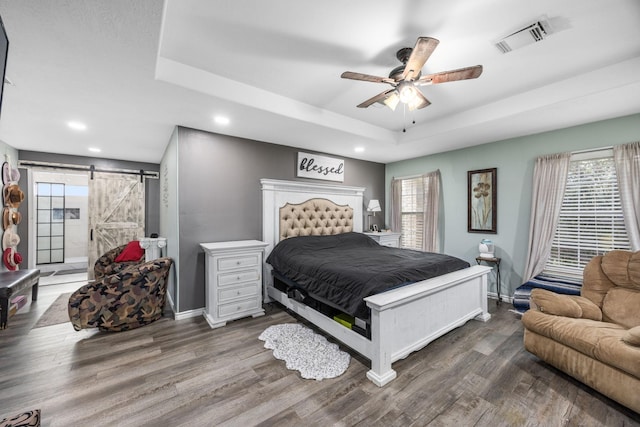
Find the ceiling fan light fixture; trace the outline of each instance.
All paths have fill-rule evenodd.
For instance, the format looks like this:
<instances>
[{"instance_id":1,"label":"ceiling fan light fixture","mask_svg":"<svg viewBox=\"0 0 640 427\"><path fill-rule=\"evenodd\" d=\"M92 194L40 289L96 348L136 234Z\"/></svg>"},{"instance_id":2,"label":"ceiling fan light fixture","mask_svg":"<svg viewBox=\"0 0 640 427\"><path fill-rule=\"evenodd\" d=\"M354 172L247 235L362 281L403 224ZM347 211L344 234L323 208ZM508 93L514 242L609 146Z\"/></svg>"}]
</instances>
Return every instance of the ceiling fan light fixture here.
<instances>
[{"instance_id":1,"label":"ceiling fan light fixture","mask_svg":"<svg viewBox=\"0 0 640 427\"><path fill-rule=\"evenodd\" d=\"M409 102L407 104L409 111L413 111L417 109L421 106L423 101L418 97L417 96L413 96L415 97Z\"/></svg>"},{"instance_id":2,"label":"ceiling fan light fixture","mask_svg":"<svg viewBox=\"0 0 640 427\"><path fill-rule=\"evenodd\" d=\"M383 103L393 111L395 111L396 108L400 101L397 91L393 91L388 97L383 100Z\"/></svg>"},{"instance_id":3,"label":"ceiling fan light fixture","mask_svg":"<svg viewBox=\"0 0 640 427\"><path fill-rule=\"evenodd\" d=\"M401 102L407 105L416 99L415 87L414 87L413 83L404 81L399 84L398 89L400 103Z\"/></svg>"}]
</instances>

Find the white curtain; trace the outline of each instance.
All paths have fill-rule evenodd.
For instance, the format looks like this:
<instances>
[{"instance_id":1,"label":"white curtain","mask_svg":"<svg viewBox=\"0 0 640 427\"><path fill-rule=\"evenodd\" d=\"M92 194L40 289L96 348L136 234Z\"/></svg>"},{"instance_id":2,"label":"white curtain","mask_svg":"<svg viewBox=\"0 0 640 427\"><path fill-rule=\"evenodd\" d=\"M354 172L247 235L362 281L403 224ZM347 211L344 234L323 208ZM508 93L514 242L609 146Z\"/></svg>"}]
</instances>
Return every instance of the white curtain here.
<instances>
[{"instance_id":1,"label":"white curtain","mask_svg":"<svg viewBox=\"0 0 640 427\"><path fill-rule=\"evenodd\" d=\"M422 175L423 185L423 225L422 250L429 252L439 252L438 220L440 195L440 170Z\"/></svg>"},{"instance_id":2,"label":"white curtain","mask_svg":"<svg viewBox=\"0 0 640 427\"><path fill-rule=\"evenodd\" d=\"M535 164L532 187L532 199L528 254L523 280L527 281L542 272L549 257L552 243L555 233L566 185L571 155L569 152L538 157Z\"/></svg>"},{"instance_id":3,"label":"white curtain","mask_svg":"<svg viewBox=\"0 0 640 427\"><path fill-rule=\"evenodd\" d=\"M402 220L401 216L402 202L402 181L399 179L392 179L391 184L391 230L398 233L402 231L401 228Z\"/></svg>"},{"instance_id":4,"label":"white curtain","mask_svg":"<svg viewBox=\"0 0 640 427\"><path fill-rule=\"evenodd\" d=\"M640 250L640 142L622 145L618 145L613 147L615 165L621 202L625 225L632 250L636 251Z\"/></svg>"}]
</instances>

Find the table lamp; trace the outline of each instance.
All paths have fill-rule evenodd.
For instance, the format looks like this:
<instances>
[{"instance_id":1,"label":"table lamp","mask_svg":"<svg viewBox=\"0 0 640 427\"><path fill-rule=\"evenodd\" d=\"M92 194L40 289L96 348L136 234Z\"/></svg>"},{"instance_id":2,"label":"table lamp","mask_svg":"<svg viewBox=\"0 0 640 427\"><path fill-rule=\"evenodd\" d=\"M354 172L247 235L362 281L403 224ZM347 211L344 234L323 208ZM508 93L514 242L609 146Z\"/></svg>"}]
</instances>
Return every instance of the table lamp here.
<instances>
[{"instance_id":1,"label":"table lamp","mask_svg":"<svg viewBox=\"0 0 640 427\"><path fill-rule=\"evenodd\" d=\"M366 211L367 210L368 212L372 212L374 217L376 212L380 212L381 210L379 200L375 199L373 199L369 201ZM367 215L368 223L368 230L371 230L371 215Z\"/></svg>"}]
</instances>

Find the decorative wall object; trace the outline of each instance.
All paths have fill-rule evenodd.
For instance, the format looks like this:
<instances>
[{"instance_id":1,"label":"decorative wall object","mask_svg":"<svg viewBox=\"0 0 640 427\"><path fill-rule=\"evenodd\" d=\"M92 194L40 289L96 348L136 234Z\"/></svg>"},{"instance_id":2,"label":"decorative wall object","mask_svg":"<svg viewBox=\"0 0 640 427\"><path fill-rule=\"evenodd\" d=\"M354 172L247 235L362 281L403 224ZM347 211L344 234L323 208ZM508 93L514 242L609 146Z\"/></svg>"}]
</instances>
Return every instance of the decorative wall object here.
<instances>
[{"instance_id":1,"label":"decorative wall object","mask_svg":"<svg viewBox=\"0 0 640 427\"><path fill-rule=\"evenodd\" d=\"M301 152L298 152L296 171L296 176L300 177L341 182L344 182L344 160L340 159Z\"/></svg>"},{"instance_id":2,"label":"decorative wall object","mask_svg":"<svg viewBox=\"0 0 640 427\"><path fill-rule=\"evenodd\" d=\"M22 256L17 251L17 247L20 242L20 238L17 232L17 226L20 222L21 216L17 210L24 199L24 194L18 184L20 177L18 169L13 168L7 159L2 165L3 201L4 209L3 207L2 238L2 261L6 270L14 271L19 269L19 265L22 261Z\"/></svg>"},{"instance_id":3,"label":"decorative wall object","mask_svg":"<svg viewBox=\"0 0 640 427\"><path fill-rule=\"evenodd\" d=\"M161 175L161 179L160 183L161 187L161 194L162 202L165 208L169 208L169 172L167 164L165 164L162 170Z\"/></svg>"},{"instance_id":4,"label":"decorative wall object","mask_svg":"<svg viewBox=\"0 0 640 427\"><path fill-rule=\"evenodd\" d=\"M468 171L468 232L491 233L497 233L497 168L493 168L481 170Z\"/></svg>"}]
</instances>

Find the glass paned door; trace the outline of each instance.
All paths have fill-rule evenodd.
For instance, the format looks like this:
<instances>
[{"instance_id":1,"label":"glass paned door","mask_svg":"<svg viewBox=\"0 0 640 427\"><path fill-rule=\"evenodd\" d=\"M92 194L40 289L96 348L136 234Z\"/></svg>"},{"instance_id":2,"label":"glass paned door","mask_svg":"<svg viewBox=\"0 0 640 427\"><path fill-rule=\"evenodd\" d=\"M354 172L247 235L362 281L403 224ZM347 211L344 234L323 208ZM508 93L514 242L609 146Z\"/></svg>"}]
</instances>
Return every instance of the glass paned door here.
<instances>
[{"instance_id":1,"label":"glass paned door","mask_svg":"<svg viewBox=\"0 0 640 427\"><path fill-rule=\"evenodd\" d=\"M64 256L65 194L65 184L45 182L36 182L36 242L37 264L43 264L64 263Z\"/></svg>"}]
</instances>

